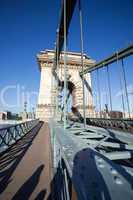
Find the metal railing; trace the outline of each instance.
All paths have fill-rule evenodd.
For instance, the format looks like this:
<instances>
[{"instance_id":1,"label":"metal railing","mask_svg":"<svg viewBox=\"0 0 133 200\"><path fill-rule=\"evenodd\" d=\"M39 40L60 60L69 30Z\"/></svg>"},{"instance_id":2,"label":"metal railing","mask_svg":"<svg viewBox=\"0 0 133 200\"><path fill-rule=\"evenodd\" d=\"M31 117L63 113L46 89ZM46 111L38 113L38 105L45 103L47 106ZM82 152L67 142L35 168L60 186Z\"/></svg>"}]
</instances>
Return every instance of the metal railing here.
<instances>
[{"instance_id":1,"label":"metal railing","mask_svg":"<svg viewBox=\"0 0 133 200\"><path fill-rule=\"evenodd\" d=\"M133 120L119 119L114 119L98 118L88 118L87 120L87 124L97 126L110 128L114 128L119 130L126 131L133 133Z\"/></svg>"},{"instance_id":2,"label":"metal railing","mask_svg":"<svg viewBox=\"0 0 133 200\"><path fill-rule=\"evenodd\" d=\"M32 129L38 124L39 120L38 119L27 121L13 125L7 125L7 127L1 128L0 129L0 153L4 152L6 150L12 145L18 141L20 139Z\"/></svg>"}]
</instances>

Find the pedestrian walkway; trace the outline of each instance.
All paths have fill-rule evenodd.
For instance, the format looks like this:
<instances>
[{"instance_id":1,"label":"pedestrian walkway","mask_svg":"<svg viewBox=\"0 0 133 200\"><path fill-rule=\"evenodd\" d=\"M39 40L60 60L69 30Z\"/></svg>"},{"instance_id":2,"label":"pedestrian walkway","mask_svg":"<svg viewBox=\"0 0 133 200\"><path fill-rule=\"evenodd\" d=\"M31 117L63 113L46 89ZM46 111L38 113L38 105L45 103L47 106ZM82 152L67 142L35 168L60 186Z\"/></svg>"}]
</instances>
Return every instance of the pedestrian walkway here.
<instances>
[{"instance_id":1,"label":"pedestrian walkway","mask_svg":"<svg viewBox=\"0 0 133 200\"><path fill-rule=\"evenodd\" d=\"M50 137L48 124L40 122L34 129L27 134L24 138L17 142L17 144L11 147L9 151L0 156L0 200L40 200L47 199L50 193L50 184L52 176L51 169L51 152Z\"/></svg>"}]
</instances>

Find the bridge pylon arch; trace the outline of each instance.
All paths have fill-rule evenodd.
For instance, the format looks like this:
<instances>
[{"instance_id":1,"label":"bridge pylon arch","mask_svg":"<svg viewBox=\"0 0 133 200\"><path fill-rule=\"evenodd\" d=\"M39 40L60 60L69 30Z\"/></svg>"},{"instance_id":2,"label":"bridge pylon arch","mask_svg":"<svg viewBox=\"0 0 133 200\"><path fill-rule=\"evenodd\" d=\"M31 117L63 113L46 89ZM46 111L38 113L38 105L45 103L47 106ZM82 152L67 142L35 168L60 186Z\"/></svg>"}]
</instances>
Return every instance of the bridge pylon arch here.
<instances>
[{"instance_id":1,"label":"bridge pylon arch","mask_svg":"<svg viewBox=\"0 0 133 200\"><path fill-rule=\"evenodd\" d=\"M36 111L36 117L39 118L44 121L48 121L53 115L55 110L56 88L54 84L55 82L52 72L53 65L54 59L54 51L52 50L44 50L46 51L42 51L37 55L37 59L41 75L39 93L38 99L38 103ZM72 52L67 52L67 73L69 76L69 82L71 82L74 86L72 93L72 106L76 107L81 114L82 116L83 114L83 99L82 82L81 78L79 74L79 70L80 72L82 67L81 64L81 55L80 53ZM92 93L85 87L85 93L86 99L85 97L86 109L86 117L88 117L94 113L94 109L92 97ZM59 78L63 83L64 79L63 73L64 71L64 66L63 51L61 54L61 58L59 64ZM95 63L95 61L86 55L84 53L84 68L91 66ZM84 76L90 88L91 88L91 74L87 74Z\"/></svg>"}]
</instances>

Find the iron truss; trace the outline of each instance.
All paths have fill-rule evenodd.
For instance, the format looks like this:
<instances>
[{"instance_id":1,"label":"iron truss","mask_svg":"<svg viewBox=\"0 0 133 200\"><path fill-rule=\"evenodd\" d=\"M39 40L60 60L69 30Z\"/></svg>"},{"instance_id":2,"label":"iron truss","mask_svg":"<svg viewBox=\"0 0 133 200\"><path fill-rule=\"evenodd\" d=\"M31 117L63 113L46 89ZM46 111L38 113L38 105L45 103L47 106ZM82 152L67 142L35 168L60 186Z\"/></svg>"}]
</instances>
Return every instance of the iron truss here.
<instances>
[{"instance_id":1,"label":"iron truss","mask_svg":"<svg viewBox=\"0 0 133 200\"><path fill-rule=\"evenodd\" d=\"M91 72L95 70L104 67L102 66L106 66L113 63L113 62L117 62L115 61L120 60L131 55L133 55L133 45L132 45L128 46L128 47L121 50L113 54L107 58L102 60L102 61L99 62L92 66L90 66L87 68L82 72L80 72L80 76L82 76L84 74Z\"/></svg>"}]
</instances>

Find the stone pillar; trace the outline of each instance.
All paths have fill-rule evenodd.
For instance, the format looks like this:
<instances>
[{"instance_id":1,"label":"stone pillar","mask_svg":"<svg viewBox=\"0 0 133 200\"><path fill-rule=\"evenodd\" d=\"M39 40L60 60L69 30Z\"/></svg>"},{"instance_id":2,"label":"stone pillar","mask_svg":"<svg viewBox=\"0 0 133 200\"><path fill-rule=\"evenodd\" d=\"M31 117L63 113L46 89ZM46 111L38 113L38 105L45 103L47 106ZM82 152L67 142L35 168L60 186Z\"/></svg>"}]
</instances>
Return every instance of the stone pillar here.
<instances>
[{"instance_id":1,"label":"stone pillar","mask_svg":"<svg viewBox=\"0 0 133 200\"><path fill-rule=\"evenodd\" d=\"M52 68L51 64L45 63L41 63L40 68L41 76L40 85L38 101L38 104L36 112L36 118L40 118L40 120L44 121L48 121L48 119L52 117L53 113L53 104L52 100L53 96L52 94L54 94L52 90L53 90L52 85Z\"/></svg>"},{"instance_id":2,"label":"stone pillar","mask_svg":"<svg viewBox=\"0 0 133 200\"><path fill-rule=\"evenodd\" d=\"M47 121L54 116L54 112L56 104L56 97L55 99L56 93L56 86L53 75L52 74L52 70L54 58L54 51L50 50L46 50L37 55L38 62L41 74L40 87L39 91L38 104L36 111L36 117L39 118L44 121ZM67 55L67 73L69 76L69 81L71 81L74 85L75 86L73 92L72 91L73 106L78 108L79 112L83 115L83 94L82 81L80 76L79 75L79 71L81 71L81 55L78 53L72 52L68 52ZM87 88L85 84L85 92L86 96L85 100L86 102L86 117L90 117L90 113L92 113L94 108L93 109L92 95L91 93ZM64 81L64 62L63 57L60 61L59 72L59 77L61 81ZM94 60L91 59L85 55L84 56L84 60L85 66L88 66L94 64ZM86 74L85 77L88 86L91 90L91 79L90 74Z\"/></svg>"}]
</instances>

